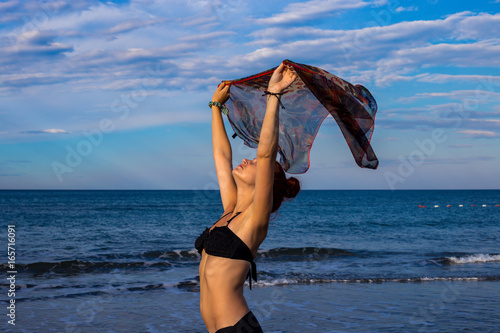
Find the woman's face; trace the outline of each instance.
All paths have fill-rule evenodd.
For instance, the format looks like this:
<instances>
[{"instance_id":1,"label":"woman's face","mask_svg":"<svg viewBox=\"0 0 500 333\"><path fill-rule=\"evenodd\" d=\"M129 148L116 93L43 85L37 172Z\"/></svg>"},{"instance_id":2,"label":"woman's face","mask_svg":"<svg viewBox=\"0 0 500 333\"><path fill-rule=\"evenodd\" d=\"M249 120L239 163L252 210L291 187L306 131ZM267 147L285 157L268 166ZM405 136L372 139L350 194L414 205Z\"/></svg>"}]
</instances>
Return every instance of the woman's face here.
<instances>
[{"instance_id":1,"label":"woman's face","mask_svg":"<svg viewBox=\"0 0 500 333\"><path fill-rule=\"evenodd\" d=\"M241 164L236 167L233 171L233 176L238 178L245 183L249 185L255 185L256 173L257 169L256 168L257 160L255 157L253 160L245 159L243 159Z\"/></svg>"}]
</instances>

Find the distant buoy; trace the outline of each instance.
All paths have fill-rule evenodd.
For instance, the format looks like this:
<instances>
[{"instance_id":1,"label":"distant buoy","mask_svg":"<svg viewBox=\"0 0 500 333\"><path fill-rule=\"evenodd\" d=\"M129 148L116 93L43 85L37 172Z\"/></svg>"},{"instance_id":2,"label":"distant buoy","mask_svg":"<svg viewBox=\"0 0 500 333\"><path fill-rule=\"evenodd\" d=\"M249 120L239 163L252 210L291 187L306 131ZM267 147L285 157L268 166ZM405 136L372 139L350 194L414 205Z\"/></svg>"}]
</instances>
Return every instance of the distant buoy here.
<instances>
[{"instance_id":1,"label":"distant buoy","mask_svg":"<svg viewBox=\"0 0 500 333\"><path fill-rule=\"evenodd\" d=\"M421 204L419 204L418 207L421 208L426 208L426 206ZM478 206L482 207L488 207L488 205L486 204L483 204ZM431 207L438 208L441 206L436 204ZM446 207L453 207L453 205L447 204ZM458 207L464 207L464 204L459 204ZM494 206L496 207L500 207L500 204L495 204ZM474 204L469 205L472 207L476 207L476 205ZM490 205L492 206L494 205Z\"/></svg>"}]
</instances>

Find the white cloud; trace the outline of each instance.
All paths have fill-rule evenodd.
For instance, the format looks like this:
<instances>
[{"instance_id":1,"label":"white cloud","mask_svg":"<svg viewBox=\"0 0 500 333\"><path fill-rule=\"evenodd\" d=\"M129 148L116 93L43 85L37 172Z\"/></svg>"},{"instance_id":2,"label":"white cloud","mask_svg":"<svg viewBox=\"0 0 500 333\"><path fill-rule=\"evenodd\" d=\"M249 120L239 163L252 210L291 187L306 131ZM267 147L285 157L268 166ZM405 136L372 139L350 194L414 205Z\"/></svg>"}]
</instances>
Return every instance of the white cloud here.
<instances>
[{"instance_id":1,"label":"white cloud","mask_svg":"<svg viewBox=\"0 0 500 333\"><path fill-rule=\"evenodd\" d=\"M463 74L439 74L422 73L413 77L420 82L440 83L455 82L459 81L470 82L475 82L479 81L488 86L500 84L500 76L485 75Z\"/></svg>"},{"instance_id":2,"label":"white cloud","mask_svg":"<svg viewBox=\"0 0 500 333\"><path fill-rule=\"evenodd\" d=\"M315 61L328 57L330 62L339 64L339 67L355 65L355 69L365 71L364 77L368 76L367 69L371 70L371 79L381 86L400 81L409 81L413 79L404 75L426 66L454 65L458 67L485 66L496 66L500 64L500 59L494 55L499 52L500 39L490 37L496 34L490 26L500 18L500 14L493 15L481 13L462 12L450 15L444 19L432 20L408 21L380 26L374 21L367 23L365 28L350 30L327 30L309 27L284 28L276 27L255 31L251 34L257 39L252 44L264 46L243 56L244 61L261 61L265 59L279 59L288 58L291 53L297 58ZM474 35L479 40L464 43L463 39Z\"/></svg>"},{"instance_id":3,"label":"white cloud","mask_svg":"<svg viewBox=\"0 0 500 333\"><path fill-rule=\"evenodd\" d=\"M462 44L441 43L411 48L400 49L393 52L389 60L385 59L379 61L387 71L409 66L413 68L423 65L428 66L435 66L452 65L460 67L481 67L500 66L500 58L495 56L500 54L500 39L492 39L490 40L480 41L472 43Z\"/></svg>"},{"instance_id":4,"label":"white cloud","mask_svg":"<svg viewBox=\"0 0 500 333\"><path fill-rule=\"evenodd\" d=\"M112 34L122 33L131 31L137 29L153 25L160 24L167 21L167 19L149 19L151 20L142 21L130 20L122 22L119 23L105 31L105 33Z\"/></svg>"},{"instance_id":5,"label":"white cloud","mask_svg":"<svg viewBox=\"0 0 500 333\"><path fill-rule=\"evenodd\" d=\"M456 100L468 100L472 99L483 100L488 100L488 101L500 99L500 93L492 91L487 91L481 90L475 89L477 90L460 90L444 92L418 93L411 97L401 97L398 102L414 102L415 100L427 98L444 98Z\"/></svg>"},{"instance_id":6,"label":"white cloud","mask_svg":"<svg viewBox=\"0 0 500 333\"><path fill-rule=\"evenodd\" d=\"M374 20L366 24L364 28L349 30L322 29L315 26L275 26L261 29L256 25L243 27L245 20L239 20L238 25L223 26L221 19L214 16L207 17L201 14L221 10L223 3L211 8L210 1L189 1L189 8L175 17L166 16L182 7L183 1L173 1L173 8L161 8L159 1L134 2L123 5L101 4L90 6L87 2L82 10L65 12L53 17L33 31L14 29L18 54L6 47L0 49L0 62L10 60L8 70L0 74L0 92L32 86L65 83L64 87L72 92L113 90L132 91L138 87L148 67L160 65L159 84L147 94L161 95L164 91L203 89L225 79L237 78L276 65L285 58L315 65L356 83L368 85L375 83L379 86L412 81L441 83L454 81L491 80L492 84L500 82L499 77L482 75L459 75L432 73L421 73L421 66L447 66L468 67L483 63L493 67L499 64L500 39L483 37L493 35L491 27L500 18L500 14L495 15L466 12L456 13L442 19L407 21L378 26ZM373 6L374 2L356 0L351 2L313 0L289 5L275 16L256 20L261 23L292 22L331 14L337 11ZM445 93L422 93L406 99L412 101L424 98L459 98L460 89ZM227 13L237 10L229 7Z\"/></svg>"},{"instance_id":7,"label":"white cloud","mask_svg":"<svg viewBox=\"0 0 500 333\"><path fill-rule=\"evenodd\" d=\"M345 0L313 0L305 2L299 2L293 3L287 6L282 13L276 14L270 17L258 19L255 21L260 24L272 25L273 24L287 24L324 17L331 13L344 10L361 8L369 5L370 3L359 0L343 1Z\"/></svg>"},{"instance_id":8,"label":"white cloud","mask_svg":"<svg viewBox=\"0 0 500 333\"><path fill-rule=\"evenodd\" d=\"M53 74L60 75L62 82L77 80L78 76L73 79L67 75L79 73L87 79L91 73L95 84L102 81L101 87L127 87L126 81L138 79L137 72L154 63L159 63L169 68L167 76L179 79L197 75L202 79L216 75L233 76L247 68L269 67L286 58L314 64L329 59L327 64L334 64L341 74L364 83L374 82L380 86L405 81L446 80L444 76L433 74L416 77L407 75L423 65L438 66L451 63L456 66L469 66L473 63L494 65L500 42L495 39L483 40L473 43L434 43L443 38L461 38L457 26L469 28L468 33L480 37L500 15L480 14L465 12L454 14L440 20L401 22L384 26L367 26L361 29L347 30L328 30L309 26L301 27L274 27L258 30L251 27L244 44L232 36L240 36L241 32L222 27L213 27L204 32L199 32L200 25L182 25L191 18L184 20L154 16L160 2L149 1L145 7L134 4L119 6L101 4L87 7L83 10L53 17L35 32L26 32L16 37L22 40L16 47L25 60L12 57L14 51L7 48L0 49L2 60L22 64L22 68L6 74L40 72L51 73L53 77L45 76L47 84L56 81ZM374 2L353 1L349 2L315 0L306 2L289 4L277 17L285 18L295 15L321 15L318 6L325 5L324 13L341 8L372 6ZM190 9L216 10L206 1L190 1ZM136 28L147 27L147 33L136 33ZM44 78L34 78L33 84L43 84ZM25 61L37 55L36 65ZM105 38L118 35L113 41ZM204 23L218 23L213 19ZM17 80L17 86L21 86L23 81ZM475 55L474 50L479 50L481 55ZM174 1L175 6L180 6L181 2ZM197 13L192 19L201 18ZM162 36L168 36L166 40L161 40Z\"/></svg>"},{"instance_id":9,"label":"white cloud","mask_svg":"<svg viewBox=\"0 0 500 333\"><path fill-rule=\"evenodd\" d=\"M272 27L254 31L249 35L256 39L251 44L259 45L260 44L266 44L267 39L275 41L275 44L279 44L288 41L304 39L329 38L340 37L346 34L346 31L342 30L335 30L321 29L307 26L301 27L290 27Z\"/></svg>"},{"instance_id":10,"label":"white cloud","mask_svg":"<svg viewBox=\"0 0 500 333\"><path fill-rule=\"evenodd\" d=\"M411 11L417 11L418 9L419 8L415 6L405 7L400 6L395 9L395 12L400 13L398 12Z\"/></svg>"},{"instance_id":11,"label":"white cloud","mask_svg":"<svg viewBox=\"0 0 500 333\"><path fill-rule=\"evenodd\" d=\"M20 4L20 2L18 1L7 1L5 2L1 2L0 5L0 11L4 12L19 6Z\"/></svg>"},{"instance_id":12,"label":"white cloud","mask_svg":"<svg viewBox=\"0 0 500 333\"><path fill-rule=\"evenodd\" d=\"M471 39L476 40L480 39L497 38L499 35L499 31L497 27L500 26L500 13L494 14L482 13L478 15L469 15L463 18L456 27L454 36L460 40L466 40Z\"/></svg>"},{"instance_id":13,"label":"white cloud","mask_svg":"<svg viewBox=\"0 0 500 333\"><path fill-rule=\"evenodd\" d=\"M44 130L43 131L43 132L48 133L57 134L62 133L66 134L71 133L63 129L46 129Z\"/></svg>"},{"instance_id":14,"label":"white cloud","mask_svg":"<svg viewBox=\"0 0 500 333\"><path fill-rule=\"evenodd\" d=\"M401 22L384 26L370 26L368 21L366 28L351 30L332 30L310 27L271 28L260 30L250 30L249 36L255 39L244 44L230 44L224 40L238 33L224 28L212 29L203 33L194 32L200 27L181 25L190 19L179 21L155 16L155 11L160 8L157 1L147 1L120 6L102 4L86 7L82 10L52 17L32 36L30 31L20 36L28 42L17 47L21 54L55 56L67 53L67 59L60 57L56 65L62 78L66 73L61 69L89 73L108 80L123 80L122 75L131 75L143 63L172 59L180 69L189 67L203 76L207 74L204 50L216 51L209 42L215 40L225 41L223 48L229 50L219 66L234 72L245 67L269 64L285 58L303 59L309 63L323 62L326 58L346 75L364 82L374 81L379 85L387 85L397 82L414 80L415 76L406 75L422 66L438 66L442 65L469 66L473 63L494 65L499 46L496 39L483 40L473 43L434 43L443 38L459 39L472 36L480 38L486 34L494 35L491 28L500 18L500 14L495 15L464 12L451 15L443 19L422 21ZM356 0L351 2L315 0L301 3L292 3L276 16L259 20L294 20L342 9L365 7L376 3ZM237 9L227 7L224 3L212 6L208 1L189 1L191 10L201 9L213 11L218 8L231 11ZM447 79L439 74L422 75L416 78L420 81L438 81ZM43 63L51 59L42 57L37 64L37 71L44 70ZM148 34L135 34L135 29L149 27ZM120 34L117 40L108 41L102 36ZM4 47L2 59L13 59ZM168 35L168 41L157 43L161 35ZM122 74L116 77L106 75L110 71ZM98 71L98 66L106 66L108 71ZM191 75L191 72L177 72L177 75ZM174 0L174 7L182 3ZM167 46L158 48L159 43ZM51 63L50 72L55 69ZM195 15L193 20L202 18ZM254 48L259 44L264 47ZM171 29L175 23L176 30Z\"/></svg>"},{"instance_id":15,"label":"white cloud","mask_svg":"<svg viewBox=\"0 0 500 333\"><path fill-rule=\"evenodd\" d=\"M236 33L232 31L214 31L216 32L211 32L206 34L192 35L180 37L177 39L181 41L194 42L200 42L207 41L220 38L222 37L226 37L231 35L235 35Z\"/></svg>"},{"instance_id":16,"label":"white cloud","mask_svg":"<svg viewBox=\"0 0 500 333\"><path fill-rule=\"evenodd\" d=\"M490 138L488 139L495 138L500 138L500 134L492 131L478 130L465 130L461 131L457 131L457 133L466 134L465 138Z\"/></svg>"},{"instance_id":17,"label":"white cloud","mask_svg":"<svg viewBox=\"0 0 500 333\"><path fill-rule=\"evenodd\" d=\"M20 57L29 56L37 57L38 56L54 56L59 54L73 51L73 46L57 42L53 42L49 44L20 44L13 47L4 48L3 50L0 50L0 54L3 53L7 56L15 57L16 56ZM20 60L18 59L2 59L6 62L12 63L15 60Z\"/></svg>"},{"instance_id":18,"label":"white cloud","mask_svg":"<svg viewBox=\"0 0 500 333\"><path fill-rule=\"evenodd\" d=\"M481 99L476 101L473 105L462 102L460 103L447 103L414 107L386 109L382 109L378 113L377 123L379 127L384 128L402 130L410 130L415 129L427 131L430 128L452 128L456 130L467 131L492 131L497 132L500 127L500 110L494 111L487 104L487 100Z\"/></svg>"},{"instance_id":19,"label":"white cloud","mask_svg":"<svg viewBox=\"0 0 500 333\"><path fill-rule=\"evenodd\" d=\"M72 133L62 129L47 129L43 130L36 130L22 131L18 133L25 134L46 134L44 133L53 134L68 134Z\"/></svg>"},{"instance_id":20,"label":"white cloud","mask_svg":"<svg viewBox=\"0 0 500 333\"><path fill-rule=\"evenodd\" d=\"M10 74L4 75L0 74L0 86L13 87L20 87L58 83L84 78L89 76L89 74L81 73L76 74L62 73L28 73L24 74L20 73L21 74Z\"/></svg>"},{"instance_id":21,"label":"white cloud","mask_svg":"<svg viewBox=\"0 0 500 333\"><path fill-rule=\"evenodd\" d=\"M49 30L74 30L91 32L97 30L107 27L113 27L120 23L129 21L134 18L142 19L143 21L145 13L140 11L133 13L126 6L125 8L99 4L90 7L82 11L76 11L68 14L51 17L48 21L42 23L39 28ZM148 14L146 17L151 18Z\"/></svg>"}]
</instances>

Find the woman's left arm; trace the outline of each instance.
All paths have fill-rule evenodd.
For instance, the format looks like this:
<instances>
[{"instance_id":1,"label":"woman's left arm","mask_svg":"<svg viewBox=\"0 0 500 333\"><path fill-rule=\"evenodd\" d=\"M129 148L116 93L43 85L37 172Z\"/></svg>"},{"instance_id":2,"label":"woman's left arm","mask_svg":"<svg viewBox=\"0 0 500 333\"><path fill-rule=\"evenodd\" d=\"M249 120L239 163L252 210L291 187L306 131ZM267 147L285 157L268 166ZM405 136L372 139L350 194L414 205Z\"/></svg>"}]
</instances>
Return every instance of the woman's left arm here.
<instances>
[{"instance_id":1,"label":"woman's left arm","mask_svg":"<svg viewBox=\"0 0 500 333\"><path fill-rule=\"evenodd\" d=\"M265 234L267 230L268 225L273 203L273 192L274 174L278 144L279 132L279 101L277 97L272 95L267 95L267 103L266 112L261 130L257 152L257 169L254 198L252 208L252 219L258 229ZM271 93L280 93L296 80L297 75L291 66L287 66L282 63L274 72L269 82L268 91Z\"/></svg>"}]
</instances>

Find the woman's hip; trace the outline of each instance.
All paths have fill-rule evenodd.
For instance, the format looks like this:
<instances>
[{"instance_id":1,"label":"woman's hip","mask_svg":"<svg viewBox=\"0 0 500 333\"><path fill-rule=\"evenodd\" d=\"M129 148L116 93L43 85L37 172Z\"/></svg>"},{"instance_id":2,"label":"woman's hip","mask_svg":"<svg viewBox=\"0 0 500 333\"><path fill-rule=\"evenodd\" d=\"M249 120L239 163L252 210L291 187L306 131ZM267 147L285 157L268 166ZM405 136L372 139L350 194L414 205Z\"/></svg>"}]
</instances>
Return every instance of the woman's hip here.
<instances>
[{"instance_id":1,"label":"woman's hip","mask_svg":"<svg viewBox=\"0 0 500 333\"><path fill-rule=\"evenodd\" d=\"M250 311L240 319L235 325L222 328L216 331L216 333L264 333L257 319L253 313Z\"/></svg>"}]
</instances>

